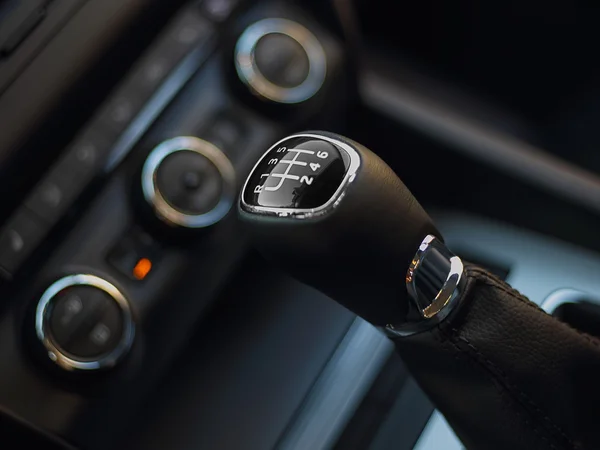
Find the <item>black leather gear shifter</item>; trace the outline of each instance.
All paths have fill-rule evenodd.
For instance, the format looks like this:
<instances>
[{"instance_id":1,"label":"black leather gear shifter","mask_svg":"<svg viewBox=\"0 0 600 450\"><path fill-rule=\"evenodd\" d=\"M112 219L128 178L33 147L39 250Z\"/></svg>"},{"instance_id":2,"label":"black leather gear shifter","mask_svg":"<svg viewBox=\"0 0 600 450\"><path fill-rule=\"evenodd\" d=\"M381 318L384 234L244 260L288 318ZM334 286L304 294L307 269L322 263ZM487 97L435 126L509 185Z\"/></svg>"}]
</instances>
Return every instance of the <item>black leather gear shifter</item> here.
<instances>
[{"instance_id":1,"label":"black leather gear shifter","mask_svg":"<svg viewBox=\"0 0 600 450\"><path fill-rule=\"evenodd\" d=\"M257 247L271 260L301 280L317 288L381 329L389 335L409 369L469 449L600 449L600 389L596 387L600 372L600 342L554 319L496 277L477 267L463 265L461 259L448 250L432 221L391 169L369 150L348 139L330 133L306 132L283 139L266 152L252 171L240 196L239 213Z\"/></svg>"},{"instance_id":2,"label":"black leather gear shifter","mask_svg":"<svg viewBox=\"0 0 600 450\"><path fill-rule=\"evenodd\" d=\"M274 145L255 166L243 189L240 204L241 217L253 234L255 244L263 249L264 253L301 280L318 288L373 324L403 323L409 313L406 287L402 281L418 247L428 234L439 235L431 220L391 169L375 155L360 145L332 134L307 132L291 136ZM400 233L404 239L394 239Z\"/></svg>"}]
</instances>

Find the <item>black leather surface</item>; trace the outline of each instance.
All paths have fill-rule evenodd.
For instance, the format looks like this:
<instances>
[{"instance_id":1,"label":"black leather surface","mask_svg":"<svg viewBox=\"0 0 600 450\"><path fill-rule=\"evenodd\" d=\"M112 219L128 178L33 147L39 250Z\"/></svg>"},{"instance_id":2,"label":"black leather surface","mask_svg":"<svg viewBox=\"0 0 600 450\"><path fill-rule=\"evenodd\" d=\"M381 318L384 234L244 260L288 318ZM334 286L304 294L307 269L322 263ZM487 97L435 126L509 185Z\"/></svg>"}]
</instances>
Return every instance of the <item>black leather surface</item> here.
<instances>
[{"instance_id":1,"label":"black leather surface","mask_svg":"<svg viewBox=\"0 0 600 450\"><path fill-rule=\"evenodd\" d=\"M415 378L445 416L468 449L514 449L600 449L600 341L576 330L548 315L505 283L479 268L469 266L467 290L460 308L439 327L431 331L396 340L397 348Z\"/></svg>"}]
</instances>

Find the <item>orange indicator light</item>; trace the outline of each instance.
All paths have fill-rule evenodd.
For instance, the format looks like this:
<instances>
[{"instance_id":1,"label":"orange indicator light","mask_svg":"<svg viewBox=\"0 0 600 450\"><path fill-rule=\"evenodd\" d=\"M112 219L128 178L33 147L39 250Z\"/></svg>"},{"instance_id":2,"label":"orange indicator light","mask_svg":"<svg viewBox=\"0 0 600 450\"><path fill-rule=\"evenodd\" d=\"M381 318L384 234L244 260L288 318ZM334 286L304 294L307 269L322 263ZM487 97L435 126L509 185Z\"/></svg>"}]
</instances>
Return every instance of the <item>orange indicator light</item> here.
<instances>
[{"instance_id":1,"label":"orange indicator light","mask_svg":"<svg viewBox=\"0 0 600 450\"><path fill-rule=\"evenodd\" d=\"M136 264L133 270L133 276L138 280L143 280L147 276L150 271L152 267L152 263L149 259L145 258L141 258Z\"/></svg>"}]
</instances>

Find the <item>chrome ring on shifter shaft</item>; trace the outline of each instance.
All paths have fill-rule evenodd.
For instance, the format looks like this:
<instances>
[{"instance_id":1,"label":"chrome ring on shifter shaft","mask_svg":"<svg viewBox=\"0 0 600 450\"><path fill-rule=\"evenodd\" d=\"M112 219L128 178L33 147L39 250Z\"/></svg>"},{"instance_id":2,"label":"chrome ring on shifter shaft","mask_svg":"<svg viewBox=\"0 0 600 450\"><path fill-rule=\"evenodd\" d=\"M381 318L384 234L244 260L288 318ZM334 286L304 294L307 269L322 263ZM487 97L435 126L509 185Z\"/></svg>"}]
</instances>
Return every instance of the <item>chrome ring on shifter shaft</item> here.
<instances>
[{"instance_id":1,"label":"chrome ring on shifter shaft","mask_svg":"<svg viewBox=\"0 0 600 450\"><path fill-rule=\"evenodd\" d=\"M406 274L406 286L412 305L418 312L419 317L415 320L400 324L390 324L385 327L385 332L394 337L405 336L424 331L438 324L447 317L457 303L463 293L466 282L463 263L459 257L455 255L438 239L432 235L428 235L422 242L413 259Z\"/></svg>"}]
</instances>

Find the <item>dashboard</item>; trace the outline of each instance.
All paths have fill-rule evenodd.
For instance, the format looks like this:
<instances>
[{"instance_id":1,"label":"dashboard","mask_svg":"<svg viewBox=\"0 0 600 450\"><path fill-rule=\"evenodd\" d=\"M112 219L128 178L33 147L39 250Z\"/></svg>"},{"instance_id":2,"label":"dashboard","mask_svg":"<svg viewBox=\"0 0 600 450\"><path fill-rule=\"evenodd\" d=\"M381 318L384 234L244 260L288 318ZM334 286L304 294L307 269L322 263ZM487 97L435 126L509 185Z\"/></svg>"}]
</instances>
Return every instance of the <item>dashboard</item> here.
<instances>
[{"instance_id":1,"label":"dashboard","mask_svg":"<svg viewBox=\"0 0 600 450\"><path fill-rule=\"evenodd\" d=\"M0 193L0 442L8 449L17 442L59 449L153 448L336 449L453 449L461 446L434 407L412 379L390 343L378 330L254 253L234 214L238 193L250 170L268 147L290 133L314 129L340 132L378 151L432 214L452 249L495 272L539 304L558 289L571 288L590 293L600 291L594 275L599 267L600 179L595 170L536 137L524 124L538 120L527 101L506 105L494 98L498 84L483 72L467 78L465 66L452 72L443 57L426 46L390 29L390 10L356 1L356 10L340 2L205 0L162 2L147 0L11 0L0 2ZM511 108L531 113L526 122L507 111ZM388 142L403 142L402 148L392 148ZM479 86L466 93L464 85Z\"/></svg>"}]
</instances>

